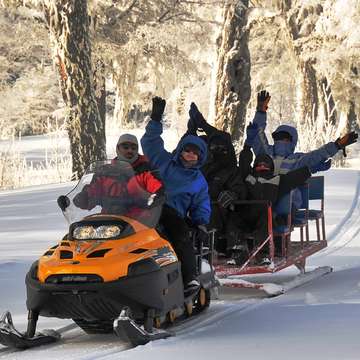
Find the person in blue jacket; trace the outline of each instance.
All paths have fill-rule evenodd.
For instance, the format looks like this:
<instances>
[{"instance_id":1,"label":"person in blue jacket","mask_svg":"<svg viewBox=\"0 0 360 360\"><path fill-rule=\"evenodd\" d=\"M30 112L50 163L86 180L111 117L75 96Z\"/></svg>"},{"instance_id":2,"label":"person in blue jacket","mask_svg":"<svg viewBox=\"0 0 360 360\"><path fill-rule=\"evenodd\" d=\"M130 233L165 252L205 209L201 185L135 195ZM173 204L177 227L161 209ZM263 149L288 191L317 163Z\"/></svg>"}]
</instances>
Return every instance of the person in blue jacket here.
<instances>
[{"instance_id":1,"label":"person in blue jacket","mask_svg":"<svg viewBox=\"0 0 360 360\"><path fill-rule=\"evenodd\" d=\"M161 136L163 131L162 118L167 101L159 97L153 97L152 102L152 108L151 119L147 125L145 133L141 139L142 150L148 158L153 167L158 169L165 188L166 202L163 209L160 221L181 262L185 290L200 286L196 276L196 262L193 245L190 238L188 220L198 229L201 238L206 238L206 226L209 222L211 210L207 182L199 169L206 163L207 153L207 144L197 136L189 135L182 138L173 153L166 151Z\"/></svg>"},{"instance_id":2,"label":"person in blue jacket","mask_svg":"<svg viewBox=\"0 0 360 360\"><path fill-rule=\"evenodd\" d=\"M271 98L268 92L264 90L258 93L257 100L257 110L252 123L247 127L247 141L251 146L255 155L264 154L270 155L274 162L274 174L284 174L292 170L306 166L310 168L312 173L328 170L331 165L331 159L339 150L343 150L345 155L345 147L357 141L358 136L355 132L351 132L333 142L328 143L315 150L306 153L300 152L295 152L298 138L297 130L293 126L287 125L281 125L271 134L275 144L270 145L265 134L268 104ZM301 194L298 190L293 193L293 205L295 209L299 208L301 204Z\"/></svg>"}]
</instances>

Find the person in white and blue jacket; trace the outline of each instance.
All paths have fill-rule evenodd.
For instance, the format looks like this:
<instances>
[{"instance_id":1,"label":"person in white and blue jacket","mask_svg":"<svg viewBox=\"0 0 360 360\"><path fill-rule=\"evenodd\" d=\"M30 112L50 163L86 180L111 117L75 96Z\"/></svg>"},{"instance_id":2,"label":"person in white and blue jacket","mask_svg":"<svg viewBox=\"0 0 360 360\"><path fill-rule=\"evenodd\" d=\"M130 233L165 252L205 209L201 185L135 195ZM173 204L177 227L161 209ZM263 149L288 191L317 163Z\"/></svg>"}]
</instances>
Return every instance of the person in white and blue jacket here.
<instances>
[{"instance_id":1,"label":"person in white and blue jacket","mask_svg":"<svg viewBox=\"0 0 360 360\"><path fill-rule=\"evenodd\" d=\"M165 150L161 135L163 131L162 118L165 109L166 101L158 96L153 99L151 118L146 127L145 133L141 139L142 150L148 158L152 166L158 169L165 188L166 200L160 220L167 236L174 248L181 262L185 290L200 286L196 276L196 263L193 245L189 235L189 227L186 221L191 220L192 225L197 227L200 234L205 238L206 226L209 222L211 211L207 182L199 169L205 164L207 156L207 144L197 136L189 135L182 138L175 151L171 153Z\"/></svg>"},{"instance_id":2,"label":"person in white and blue jacket","mask_svg":"<svg viewBox=\"0 0 360 360\"><path fill-rule=\"evenodd\" d=\"M281 125L271 134L275 144L270 145L265 134L268 104L271 98L268 92L264 90L258 93L257 100L257 110L253 121L247 128L247 144L251 146L255 155L266 154L272 157L274 164L274 174L284 174L292 170L300 168L305 166L309 167L312 173L328 170L331 165L331 159L339 150L343 150L345 155L345 147L357 141L358 136L355 132L351 132L333 142L328 143L313 151L305 153L299 152L295 152L298 138L297 130L293 126L287 125ZM295 209L299 208L301 201L301 193L297 190L293 195L293 205Z\"/></svg>"}]
</instances>

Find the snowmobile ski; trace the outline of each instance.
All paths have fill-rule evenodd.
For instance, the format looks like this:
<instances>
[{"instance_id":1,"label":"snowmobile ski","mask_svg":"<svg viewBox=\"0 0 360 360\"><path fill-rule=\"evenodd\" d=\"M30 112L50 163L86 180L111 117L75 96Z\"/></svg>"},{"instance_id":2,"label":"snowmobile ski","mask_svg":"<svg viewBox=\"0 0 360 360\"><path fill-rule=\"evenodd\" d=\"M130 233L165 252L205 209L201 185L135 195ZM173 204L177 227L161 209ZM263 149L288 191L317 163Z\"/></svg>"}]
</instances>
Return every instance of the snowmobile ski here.
<instances>
[{"instance_id":1,"label":"snowmobile ski","mask_svg":"<svg viewBox=\"0 0 360 360\"><path fill-rule=\"evenodd\" d=\"M129 317L126 310L123 310L118 318L114 322L114 330L115 334L125 341L130 342L133 346L144 345L149 342L155 340L164 339L174 335L166 330L153 328L151 332L146 331L143 326L139 326L136 322Z\"/></svg>"},{"instance_id":2,"label":"snowmobile ski","mask_svg":"<svg viewBox=\"0 0 360 360\"><path fill-rule=\"evenodd\" d=\"M39 346L55 342L59 340L61 336L59 333L54 330L45 330L41 333L37 333L32 337L27 337L26 334L21 333L14 327L11 314L8 310L0 317L0 343L7 347L19 349L25 349Z\"/></svg>"}]
</instances>

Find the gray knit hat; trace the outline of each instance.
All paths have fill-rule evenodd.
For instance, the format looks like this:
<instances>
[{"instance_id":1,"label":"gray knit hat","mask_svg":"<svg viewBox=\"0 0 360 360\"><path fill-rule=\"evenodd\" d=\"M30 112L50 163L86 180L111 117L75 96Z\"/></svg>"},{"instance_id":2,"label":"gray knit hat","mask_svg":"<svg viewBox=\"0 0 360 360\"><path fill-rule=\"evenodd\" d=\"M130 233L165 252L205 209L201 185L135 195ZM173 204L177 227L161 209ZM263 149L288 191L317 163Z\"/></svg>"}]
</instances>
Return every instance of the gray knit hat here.
<instances>
[{"instance_id":1,"label":"gray knit hat","mask_svg":"<svg viewBox=\"0 0 360 360\"><path fill-rule=\"evenodd\" d=\"M133 163L137 160L139 155L138 152L130 159L125 158L120 152L118 149L119 144L127 143L131 143L136 145L138 149L139 146L137 138L133 135L127 133L120 136L118 141L117 144L116 153L117 151L117 158L120 160L126 161L132 164Z\"/></svg>"},{"instance_id":2,"label":"gray knit hat","mask_svg":"<svg viewBox=\"0 0 360 360\"><path fill-rule=\"evenodd\" d=\"M137 137L131 134L126 133L121 135L118 140L117 145L128 142L130 143L137 144L135 145L139 146L138 142Z\"/></svg>"}]
</instances>

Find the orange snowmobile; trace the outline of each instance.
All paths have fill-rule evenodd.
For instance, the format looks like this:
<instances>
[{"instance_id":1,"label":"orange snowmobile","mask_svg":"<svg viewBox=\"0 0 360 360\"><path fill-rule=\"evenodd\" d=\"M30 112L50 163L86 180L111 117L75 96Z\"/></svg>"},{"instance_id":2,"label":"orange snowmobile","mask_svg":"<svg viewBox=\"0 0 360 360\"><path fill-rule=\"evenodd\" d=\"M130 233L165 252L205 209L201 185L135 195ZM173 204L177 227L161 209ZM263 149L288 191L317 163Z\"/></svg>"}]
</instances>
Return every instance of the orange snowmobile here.
<instances>
[{"instance_id":1,"label":"orange snowmobile","mask_svg":"<svg viewBox=\"0 0 360 360\"><path fill-rule=\"evenodd\" d=\"M5 313L0 321L0 343L10 347L23 348L31 347L55 341L59 338L59 333L35 334L38 316L65 318L71 319L87 333L106 333L113 332L135 345L142 344L155 339L169 337L170 333L161 328L175 320L201 311L208 307L210 302L210 291L216 284L212 264L213 238L210 242L211 246L205 248L195 240L200 287L185 297L181 271L181 265L171 245L162 234L158 222L164 200L162 196L151 195L148 202L140 207L137 201L129 196L112 196L91 198L86 209L79 205L79 199L84 198L84 192L99 176L107 176L119 179L130 178L132 169L127 163L110 161L93 163L74 189L66 195L59 198L58 203L70 225L68 232L60 242L46 251L31 267L26 277L28 318L28 326L25 334L18 332L13 326L10 313Z\"/></svg>"}]
</instances>

